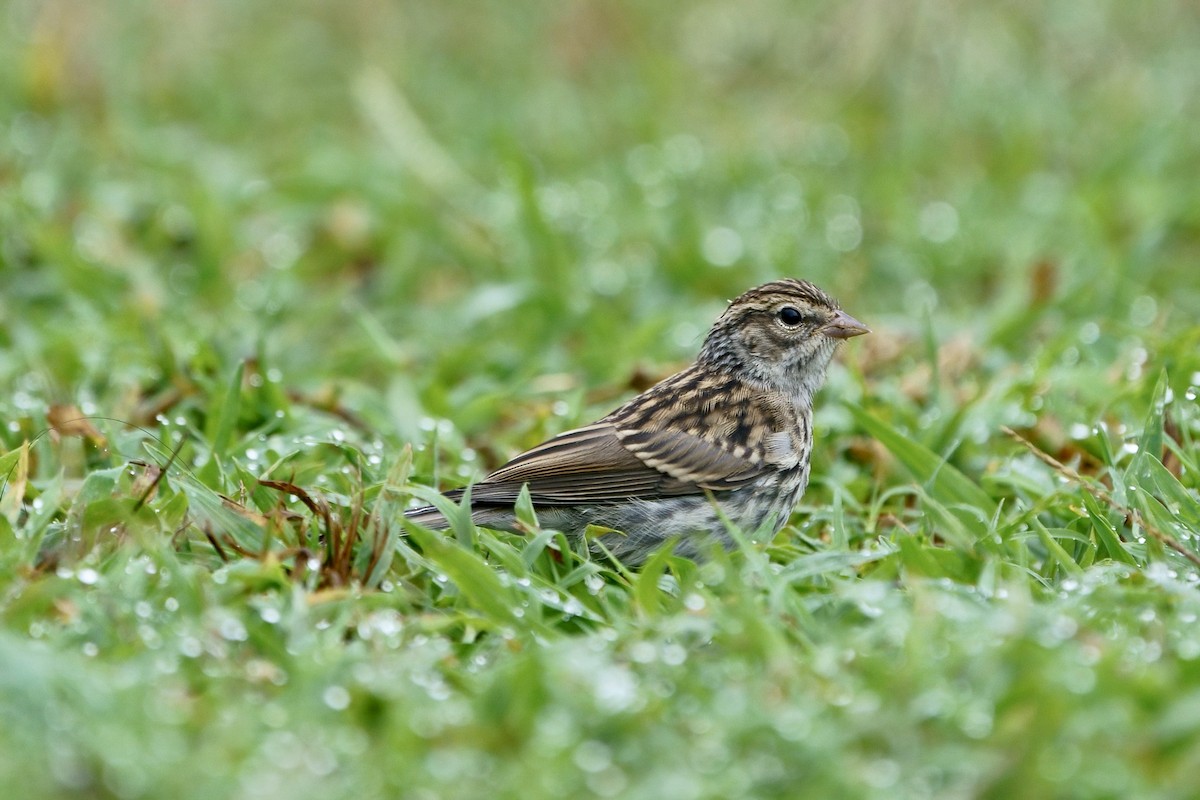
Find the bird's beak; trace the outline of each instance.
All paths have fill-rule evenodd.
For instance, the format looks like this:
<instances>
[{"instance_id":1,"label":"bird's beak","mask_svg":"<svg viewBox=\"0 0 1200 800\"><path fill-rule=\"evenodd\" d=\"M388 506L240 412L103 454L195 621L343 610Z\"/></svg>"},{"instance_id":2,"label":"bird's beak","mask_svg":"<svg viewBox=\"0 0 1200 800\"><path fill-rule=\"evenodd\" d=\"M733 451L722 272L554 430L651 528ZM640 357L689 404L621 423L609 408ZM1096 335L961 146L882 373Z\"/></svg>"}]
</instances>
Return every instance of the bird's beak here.
<instances>
[{"instance_id":1,"label":"bird's beak","mask_svg":"<svg viewBox=\"0 0 1200 800\"><path fill-rule=\"evenodd\" d=\"M831 338L842 340L872 332L868 327L843 311L839 311L819 330L825 335Z\"/></svg>"}]
</instances>

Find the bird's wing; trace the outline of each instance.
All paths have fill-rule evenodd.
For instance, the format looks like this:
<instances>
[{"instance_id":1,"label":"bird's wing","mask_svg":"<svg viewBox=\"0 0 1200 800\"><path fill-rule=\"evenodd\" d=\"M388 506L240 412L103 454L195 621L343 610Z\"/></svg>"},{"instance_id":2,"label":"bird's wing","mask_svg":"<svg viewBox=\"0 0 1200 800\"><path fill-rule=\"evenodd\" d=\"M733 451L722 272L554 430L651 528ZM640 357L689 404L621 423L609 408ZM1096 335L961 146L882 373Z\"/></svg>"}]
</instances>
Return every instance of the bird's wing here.
<instances>
[{"instance_id":1,"label":"bird's wing","mask_svg":"<svg viewBox=\"0 0 1200 800\"><path fill-rule=\"evenodd\" d=\"M767 465L740 446L729 449L692 433L673 430L641 430L602 422L563 433L513 459L472 488L472 502L507 503L515 500L523 485L528 484L533 503L544 505L569 505L618 501L633 498L651 499L733 489L758 476Z\"/></svg>"},{"instance_id":2,"label":"bird's wing","mask_svg":"<svg viewBox=\"0 0 1200 800\"><path fill-rule=\"evenodd\" d=\"M471 488L472 504L511 504L527 484L535 505L569 505L696 495L740 487L767 471L790 468L799 463L800 451L792 427L808 423L789 418L783 406L730 377L711 378L697 375L693 368L666 380L594 424L567 431L519 455ZM453 499L460 499L463 493L461 489L446 494Z\"/></svg>"}]
</instances>

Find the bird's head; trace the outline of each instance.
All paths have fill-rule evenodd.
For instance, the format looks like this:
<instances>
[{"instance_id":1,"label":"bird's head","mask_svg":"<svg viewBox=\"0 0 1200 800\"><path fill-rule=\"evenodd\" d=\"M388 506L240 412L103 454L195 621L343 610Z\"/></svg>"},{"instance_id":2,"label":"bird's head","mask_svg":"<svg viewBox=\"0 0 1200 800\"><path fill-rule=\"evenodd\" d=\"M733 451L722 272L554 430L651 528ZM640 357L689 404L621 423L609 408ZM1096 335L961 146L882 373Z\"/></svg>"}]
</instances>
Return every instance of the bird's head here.
<instances>
[{"instance_id":1,"label":"bird's head","mask_svg":"<svg viewBox=\"0 0 1200 800\"><path fill-rule=\"evenodd\" d=\"M836 346L843 340L870 332L867 327L840 309L837 301L811 283L793 278L771 282L750 290L733 300L706 337L699 360L717 369L741 375L752 381L792 396L812 396L821 385Z\"/></svg>"}]
</instances>

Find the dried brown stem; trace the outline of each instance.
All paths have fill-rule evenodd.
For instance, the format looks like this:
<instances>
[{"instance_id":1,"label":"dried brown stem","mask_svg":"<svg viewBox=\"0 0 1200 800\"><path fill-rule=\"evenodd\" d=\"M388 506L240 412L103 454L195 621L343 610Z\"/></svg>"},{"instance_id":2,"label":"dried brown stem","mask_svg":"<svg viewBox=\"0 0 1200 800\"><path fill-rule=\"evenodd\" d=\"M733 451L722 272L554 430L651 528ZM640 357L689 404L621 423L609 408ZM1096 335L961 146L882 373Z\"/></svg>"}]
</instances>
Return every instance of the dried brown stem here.
<instances>
[{"instance_id":1,"label":"dried brown stem","mask_svg":"<svg viewBox=\"0 0 1200 800\"><path fill-rule=\"evenodd\" d=\"M1154 526L1136 509L1121 504L1106 491L1090 482L1077 472L1041 449L1016 431L1006 426L1002 426L1002 430L1009 436L1021 444L1038 459L1061 475L1090 493L1100 501L1124 515L1165 546L1176 551L1200 569L1200 556L1186 548L1178 539Z\"/></svg>"}]
</instances>

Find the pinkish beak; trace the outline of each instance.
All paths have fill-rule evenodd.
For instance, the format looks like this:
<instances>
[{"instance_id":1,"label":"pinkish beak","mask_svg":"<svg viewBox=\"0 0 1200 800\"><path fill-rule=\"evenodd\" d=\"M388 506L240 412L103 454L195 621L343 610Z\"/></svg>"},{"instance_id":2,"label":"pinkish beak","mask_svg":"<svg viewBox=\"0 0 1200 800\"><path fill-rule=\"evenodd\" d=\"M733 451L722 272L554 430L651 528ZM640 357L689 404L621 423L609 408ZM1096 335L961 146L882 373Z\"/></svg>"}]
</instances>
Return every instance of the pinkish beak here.
<instances>
[{"instance_id":1,"label":"pinkish beak","mask_svg":"<svg viewBox=\"0 0 1200 800\"><path fill-rule=\"evenodd\" d=\"M821 327L820 331L830 338L842 340L872 332L868 327L843 311L838 310L830 321Z\"/></svg>"}]
</instances>

